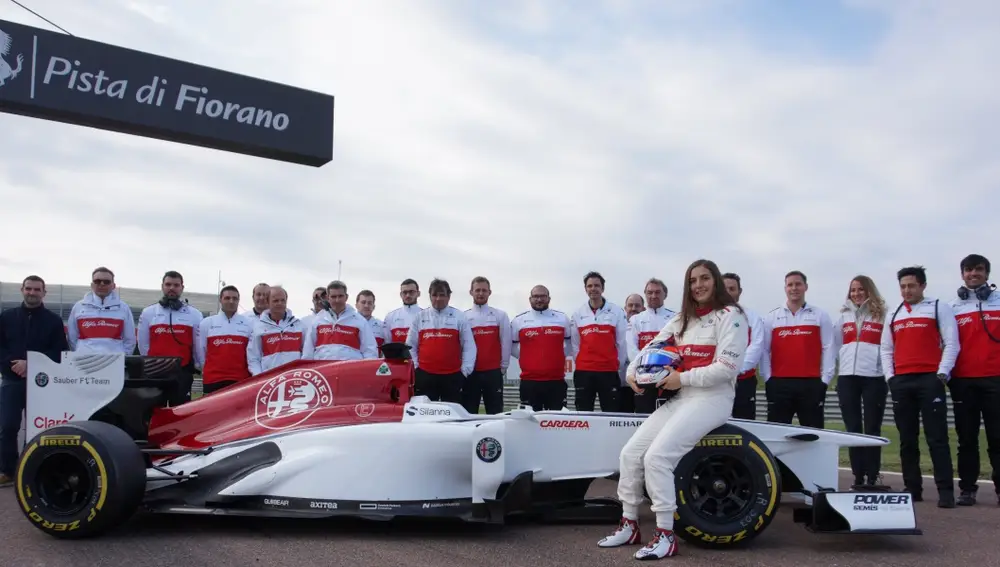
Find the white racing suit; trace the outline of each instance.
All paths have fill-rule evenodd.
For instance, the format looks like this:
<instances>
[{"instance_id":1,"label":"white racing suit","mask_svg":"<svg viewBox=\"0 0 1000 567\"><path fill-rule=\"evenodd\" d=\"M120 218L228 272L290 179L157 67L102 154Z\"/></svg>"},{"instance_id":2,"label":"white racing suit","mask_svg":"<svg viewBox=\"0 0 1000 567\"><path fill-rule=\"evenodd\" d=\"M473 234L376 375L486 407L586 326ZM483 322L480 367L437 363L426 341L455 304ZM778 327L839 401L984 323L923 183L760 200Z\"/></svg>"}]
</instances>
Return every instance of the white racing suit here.
<instances>
[{"instance_id":1,"label":"white racing suit","mask_svg":"<svg viewBox=\"0 0 1000 567\"><path fill-rule=\"evenodd\" d=\"M637 521L644 483L652 502L651 510L655 513L658 528L672 531L676 500L673 468L707 434L727 421L732 411L736 379L743 363L748 343L749 324L745 315L733 305L691 320L681 337L682 317L680 313L670 319L650 344L672 338L682 353L685 371L680 376L682 386L676 396L653 412L635 432L621 452L618 496L622 503L625 518ZM640 356L636 356L629 365L626 375L634 375Z\"/></svg>"}]
</instances>

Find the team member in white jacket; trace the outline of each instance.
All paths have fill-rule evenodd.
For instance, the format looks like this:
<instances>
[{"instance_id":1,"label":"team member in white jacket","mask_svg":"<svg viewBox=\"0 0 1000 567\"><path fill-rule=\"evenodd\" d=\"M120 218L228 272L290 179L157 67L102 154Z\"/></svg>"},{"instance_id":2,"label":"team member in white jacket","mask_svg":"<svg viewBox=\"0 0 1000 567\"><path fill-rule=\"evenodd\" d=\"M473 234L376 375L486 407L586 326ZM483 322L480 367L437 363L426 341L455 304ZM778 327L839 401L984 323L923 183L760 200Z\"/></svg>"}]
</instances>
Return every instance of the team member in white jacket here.
<instances>
[{"instance_id":1,"label":"team member in white jacket","mask_svg":"<svg viewBox=\"0 0 1000 567\"><path fill-rule=\"evenodd\" d=\"M836 322L834 338L839 358L839 374L836 388L842 415L848 432L880 436L888 392L888 387L883 373L880 355L880 344L886 317L886 304L872 279L862 274L850 281L847 299ZM856 486L881 484L881 447L849 447L849 455Z\"/></svg>"},{"instance_id":2,"label":"team member in white jacket","mask_svg":"<svg viewBox=\"0 0 1000 567\"><path fill-rule=\"evenodd\" d=\"M377 344L371 327L366 319L355 309L347 304L348 297L346 284L339 281L333 281L326 287L327 299L321 305L325 308L316 313L306 326L306 334L302 354L302 359L333 360L348 360L371 359L378 357Z\"/></svg>"},{"instance_id":3,"label":"team member in white jacket","mask_svg":"<svg viewBox=\"0 0 1000 567\"><path fill-rule=\"evenodd\" d=\"M67 337L70 350L78 352L115 353L133 354L137 343L135 318L130 306L121 299L115 285L113 272L108 268L100 267L92 272L91 292L87 294L72 307L67 324Z\"/></svg>"},{"instance_id":4,"label":"team member in white jacket","mask_svg":"<svg viewBox=\"0 0 1000 567\"><path fill-rule=\"evenodd\" d=\"M301 358L305 331L303 324L287 307L287 292L280 286L270 287L268 307L255 322L247 348L247 357L250 373L255 376L276 367Z\"/></svg>"},{"instance_id":5,"label":"team member in white jacket","mask_svg":"<svg viewBox=\"0 0 1000 567\"><path fill-rule=\"evenodd\" d=\"M732 408L736 378L743 363L748 343L748 322L742 310L725 289L721 273L714 262L702 259L696 261L687 268L681 309L643 351L663 341L679 346L684 359L684 370L664 369L658 385L678 392L672 400L656 409L636 431L621 452L618 496L623 505L623 517L619 527L610 535L598 541L601 548L639 543L641 537L637 519L645 485L652 502L651 510L656 514L656 527L653 538L633 556L637 559L659 559L677 554L677 541L673 529L673 515L677 507L673 470L679 461L707 434L728 421ZM641 352L629 365L627 379L636 391L636 368L644 356Z\"/></svg>"}]
</instances>

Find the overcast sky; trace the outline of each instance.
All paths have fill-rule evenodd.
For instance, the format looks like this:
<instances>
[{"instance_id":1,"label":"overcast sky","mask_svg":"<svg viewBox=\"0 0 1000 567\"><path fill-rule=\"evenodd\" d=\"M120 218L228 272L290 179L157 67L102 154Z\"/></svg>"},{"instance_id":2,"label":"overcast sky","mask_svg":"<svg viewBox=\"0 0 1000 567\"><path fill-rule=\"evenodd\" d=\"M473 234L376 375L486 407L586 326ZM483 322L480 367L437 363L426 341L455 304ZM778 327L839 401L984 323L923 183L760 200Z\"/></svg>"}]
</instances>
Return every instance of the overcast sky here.
<instances>
[{"instance_id":1,"label":"overcast sky","mask_svg":"<svg viewBox=\"0 0 1000 567\"><path fill-rule=\"evenodd\" d=\"M960 283L959 259L972 251L1000 262L995 204L1000 196L1000 76L996 72L1000 3L993 0L720 1L598 0L475 2L462 1L196 0L29 0L26 4L78 36L333 94L336 98L334 161L319 169L4 114L0 116L0 180L3 208L0 278L6 283L36 272L52 283L85 284L97 264L114 268L120 286L155 288L167 268L183 272L189 291L216 292L218 274L244 291L244 309L257 280L287 285L293 310L305 315L312 288L336 278L339 259L352 297L363 287L376 291L378 317L399 305L398 286L402 278L415 277L424 289L434 276L450 279L457 308L470 307L469 280L481 274L493 280L493 304L514 314L524 310L531 285L547 284L555 308L571 312L586 300L581 277L594 268L608 278L607 297L620 305L652 275L669 284L668 306L679 306L684 269L702 256L743 275L745 304L763 313L783 303L783 274L797 268L810 277L809 299L835 315L855 274L870 274L891 301L899 301L895 270L908 264L928 267L930 295L951 299ZM1 2L0 18L49 29L48 25L10 3Z\"/></svg>"}]
</instances>

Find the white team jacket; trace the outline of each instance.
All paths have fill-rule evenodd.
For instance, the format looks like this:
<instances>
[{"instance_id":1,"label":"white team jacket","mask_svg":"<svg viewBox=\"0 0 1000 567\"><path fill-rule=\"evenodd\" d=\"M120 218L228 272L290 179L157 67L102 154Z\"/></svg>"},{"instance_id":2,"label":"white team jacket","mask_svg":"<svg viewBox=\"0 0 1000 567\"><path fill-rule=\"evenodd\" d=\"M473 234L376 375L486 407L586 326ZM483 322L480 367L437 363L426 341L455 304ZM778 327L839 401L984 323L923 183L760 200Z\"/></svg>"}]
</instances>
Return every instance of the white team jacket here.
<instances>
[{"instance_id":1,"label":"white team jacket","mask_svg":"<svg viewBox=\"0 0 1000 567\"><path fill-rule=\"evenodd\" d=\"M736 379L744 362L749 339L749 324L745 315L733 307L725 307L689 321L684 337L679 335L683 323L681 314L675 315L650 343L672 339L684 358L684 370L681 374L681 388L677 397L707 396L724 396L730 399L734 398ZM627 373L633 375L638 364L638 355L629 365Z\"/></svg>"},{"instance_id":2,"label":"white team jacket","mask_svg":"<svg viewBox=\"0 0 1000 567\"><path fill-rule=\"evenodd\" d=\"M247 349L248 366L251 374L256 375L281 365L301 358L305 331L301 320L294 316L289 308L283 319L276 323L271 319L269 310L265 310L259 319L255 321L254 326Z\"/></svg>"}]
</instances>

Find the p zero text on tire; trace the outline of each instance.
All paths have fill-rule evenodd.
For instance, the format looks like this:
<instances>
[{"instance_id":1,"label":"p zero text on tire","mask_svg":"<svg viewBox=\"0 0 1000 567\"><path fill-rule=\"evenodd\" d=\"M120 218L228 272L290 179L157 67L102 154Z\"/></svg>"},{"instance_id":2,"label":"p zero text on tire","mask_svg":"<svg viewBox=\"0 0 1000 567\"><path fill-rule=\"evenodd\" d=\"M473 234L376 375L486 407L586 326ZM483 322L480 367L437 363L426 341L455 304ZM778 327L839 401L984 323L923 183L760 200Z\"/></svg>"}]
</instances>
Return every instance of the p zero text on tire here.
<instances>
[{"instance_id":1,"label":"p zero text on tire","mask_svg":"<svg viewBox=\"0 0 1000 567\"><path fill-rule=\"evenodd\" d=\"M87 421L59 425L41 432L28 442L19 460L15 475L15 490L19 508L35 527L46 533L59 538L81 538L100 534L126 521L135 511L142 500L146 484L146 467L144 455L129 435L115 426L101 422Z\"/></svg>"},{"instance_id":2,"label":"p zero text on tire","mask_svg":"<svg viewBox=\"0 0 1000 567\"><path fill-rule=\"evenodd\" d=\"M780 473L776 459L759 439L741 428L726 424L709 433L680 462L675 471L675 480L677 491L677 507L674 530L683 539L698 546L716 548L735 547L746 543L759 535L771 522L778 509L781 494Z\"/></svg>"}]
</instances>

